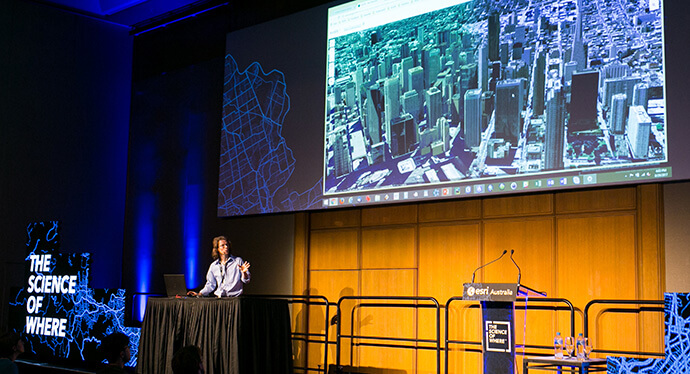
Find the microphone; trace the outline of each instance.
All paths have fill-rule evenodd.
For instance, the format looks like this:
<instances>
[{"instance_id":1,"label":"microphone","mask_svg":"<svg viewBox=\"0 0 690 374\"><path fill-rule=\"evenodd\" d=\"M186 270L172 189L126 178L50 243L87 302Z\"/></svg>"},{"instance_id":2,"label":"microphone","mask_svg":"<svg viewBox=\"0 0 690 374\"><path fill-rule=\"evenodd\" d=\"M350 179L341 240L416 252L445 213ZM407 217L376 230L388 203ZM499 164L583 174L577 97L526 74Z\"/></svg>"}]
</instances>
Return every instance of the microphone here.
<instances>
[{"instance_id":1,"label":"microphone","mask_svg":"<svg viewBox=\"0 0 690 374\"><path fill-rule=\"evenodd\" d=\"M514 249L511 249L510 259L517 268L518 270L518 276L517 283L518 287L520 286L521 274L521 270L513 258Z\"/></svg>"},{"instance_id":2,"label":"microphone","mask_svg":"<svg viewBox=\"0 0 690 374\"><path fill-rule=\"evenodd\" d=\"M482 265L476 269L475 270L472 275L472 279L471 283L474 283L476 272L482 268L488 266L488 265L501 259L507 252L507 250L504 250L502 254L497 258L494 260Z\"/></svg>"}]
</instances>

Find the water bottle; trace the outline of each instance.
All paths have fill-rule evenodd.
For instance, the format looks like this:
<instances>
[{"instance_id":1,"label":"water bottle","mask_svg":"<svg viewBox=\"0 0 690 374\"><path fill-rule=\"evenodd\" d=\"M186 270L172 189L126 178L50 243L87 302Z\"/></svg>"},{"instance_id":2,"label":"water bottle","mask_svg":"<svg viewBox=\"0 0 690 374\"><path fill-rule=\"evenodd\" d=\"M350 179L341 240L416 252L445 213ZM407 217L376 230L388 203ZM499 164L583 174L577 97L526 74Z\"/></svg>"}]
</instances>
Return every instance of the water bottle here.
<instances>
[{"instance_id":1,"label":"water bottle","mask_svg":"<svg viewBox=\"0 0 690 374\"><path fill-rule=\"evenodd\" d=\"M554 357L558 359L562 359L564 355L563 354L563 339L560 332L557 332L555 337L554 338Z\"/></svg>"},{"instance_id":2,"label":"water bottle","mask_svg":"<svg viewBox=\"0 0 690 374\"><path fill-rule=\"evenodd\" d=\"M585 341L584 337L582 333L579 333L577 338L576 341L576 347L575 349L577 358L580 359L584 359L585 357Z\"/></svg>"}]
</instances>

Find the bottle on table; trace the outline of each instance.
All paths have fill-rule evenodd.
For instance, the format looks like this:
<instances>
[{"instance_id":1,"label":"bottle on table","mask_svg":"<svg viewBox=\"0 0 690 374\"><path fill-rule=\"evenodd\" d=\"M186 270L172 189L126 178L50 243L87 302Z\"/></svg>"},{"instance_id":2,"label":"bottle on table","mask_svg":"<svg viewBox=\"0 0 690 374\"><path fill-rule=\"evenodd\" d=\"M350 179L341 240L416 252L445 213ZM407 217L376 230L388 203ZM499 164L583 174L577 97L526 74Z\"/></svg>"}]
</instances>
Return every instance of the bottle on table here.
<instances>
[{"instance_id":1,"label":"bottle on table","mask_svg":"<svg viewBox=\"0 0 690 374\"><path fill-rule=\"evenodd\" d=\"M585 357L585 339L582 333L579 333L576 342L576 355L578 359L584 359Z\"/></svg>"},{"instance_id":2,"label":"bottle on table","mask_svg":"<svg viewBox=\"0 0 690 374\"><path fill-rule=\"evenodd\" d=\"M564 358L563 357L563 339L560 332L557 332L555 337L554 338L554 357L560 359Z\"/></svg>"}]
</instances>

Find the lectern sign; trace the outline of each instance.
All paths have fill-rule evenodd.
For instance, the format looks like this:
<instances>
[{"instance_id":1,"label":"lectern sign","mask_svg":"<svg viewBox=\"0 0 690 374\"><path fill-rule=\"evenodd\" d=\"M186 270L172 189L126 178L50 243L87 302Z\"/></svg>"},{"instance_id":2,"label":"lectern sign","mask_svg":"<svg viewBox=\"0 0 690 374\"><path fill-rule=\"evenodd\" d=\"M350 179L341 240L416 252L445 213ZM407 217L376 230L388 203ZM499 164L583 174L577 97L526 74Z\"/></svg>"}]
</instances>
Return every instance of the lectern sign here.
<instances>
[{"instance_id":1,"label":"lectern sign","mask_svg":"<svg viewBox=\"0 0 690 374\"><path fill-rule=\"evenodd\" d=\"M514 283L464 283L463 298L465 300L490 301L506 301L511 302L516 300L518 286Z\"/></svg>"},{"instance_id":2,"label":"lectern sign","mask_svg":"<svg viewBox=\"0 0 690 374\"><path fill-rule=\"evenodd\" d=\"M492 352L511 352L512 348L511 344L512 340L512 327L510 321L485 321L484 326L484 330L486 346L485 349Z\"/></svg>"}]
</instances>

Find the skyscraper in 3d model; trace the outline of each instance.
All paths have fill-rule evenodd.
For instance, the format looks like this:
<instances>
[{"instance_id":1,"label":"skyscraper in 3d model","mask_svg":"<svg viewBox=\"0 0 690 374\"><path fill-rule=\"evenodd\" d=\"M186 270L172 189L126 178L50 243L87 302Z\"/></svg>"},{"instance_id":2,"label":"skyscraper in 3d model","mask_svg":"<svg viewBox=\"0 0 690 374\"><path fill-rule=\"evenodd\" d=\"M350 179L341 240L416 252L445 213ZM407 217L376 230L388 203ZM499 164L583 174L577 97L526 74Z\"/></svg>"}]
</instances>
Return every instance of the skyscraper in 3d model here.
<instances>
[{"instance_id":1,"label":"skyscraper in 3d model","mask_svg":"<svg viewBox=\"0 0 690 374\"><path fill-rule=\"evenodd\" d=\"M649 87L647 83L641 82L634 85L633 94L632 105L638 105L642 106L647 110L648 104L648 97Z\"/></svg>"},{"instance_id":2,"label":"skyscraper in 3d model","mask_svg":"<svg viewBox=\"0 0 690 374\"><path fill-rule=\"evenodd\" d=\"M496 84L495 102L495 138L501 138L515 146L520 138L521 124L522 119L521 112L523 107L524 91L522 79L513 79L500 81Z\"/></svg>"},{"instance_id":3,"label":"skyscraper in 3d model","mask_svg":"<svg viewBox=\"0 0 690 374\"><path fill-rule=\"evenodd\" d=\"M547 170L553 170L562 169L564 165L565 123L566 112L565 105L565 99L560 88L554 88L548 92L548 101L546 107L545 148L544 168Z\"/></svg>"},{"instance_id":4,"label":"skyscraper in 3d model","mask_svg":"<svg viewBox=\"0 0 690 374\"><path fill-rule=\"evenodd\" d=\"M534 115L542 115L544 111L546 66L546 53L543 51L539 51L536 61L533 74L532 108Z\"/></svg>"},{"instance_id":5,"label":"skyscraper in 3d model","mask_svg":"<svg viewBox=\"0 0 690 374\"><path fill-rule=\"evenodd\" d=\"M482 120L482 131L486 130L493 114L495 101L494 95L494 91L484 91L481 98Z\"/></svg>"},{"instance_id":6,"label":"skyscraper in 3d model","mask_svg":"<svg viewBox=\"0 0 690 374\"><path fill-rule=\"evenodd\" d=\"M381 131L384 101L383 103L383 96L377 85L372 85L367 92L366 107L366 131L373 145L382 141Z\"/></svg>"},{"instance_id":7,"label":"skyscraper in 3d model","mask_svg":"<svg viewBox=\"0 0 690 374\"><path fill-rule=\"evenodd\" d=\"M569 133L595 130L599 128L597 120L597 105L599 72L595 71L587 71L583 72L577 72L573 74L571 89L571 98L569 110L570 116L568 124L568 129Z\"/></svg>"},{"instance_id":8,"label":"skyscraper in 3d model","mask_svg":"<svg viewBox=\"0 0 690 374\"><path fill-rule=\"evenodd\" d=\"M573 41L571 61L575 61L577 64L577 71L583 70L587 68L587 62L586 49L584 44L583 35L583 27L582 22L584 9L583 6L583 0L577 0L577 19L575 27L575 32L573 36Z\"/></svg>"},{"instance_id":9,"label":"skyscraper in 3d model","mask_svg":"<svg viewBox=\"0 0 690 374\"><path fill-rule=\"evenodd\" d=\"M421 66L416 66L408 69L408 79L409 81L408 90L415 90L420 97L424 97L424 70Z\"/></svg>"},{"instance_id":10,"label":"skyscraper in 3d model","mask_svg":"<svg viewBox=\"0 0 690 374\"><path fill-rule=\"evenodd\" d=\"M615 94L612 98L612 102L610 106L611 107L609 119L609 130L612 134L616 135L620 135L625 133L625 126L627 115L628 110L626 104L627 98L625 94Z\"/></svg>"},{"instance_id":11,"label":"skyscraper in 3d model","mask_svg":"<svg viewBox=\"0 0 690 374\"><path fill-rule=\"evenodd\" d=\"M442 116L437 120L437 127L440 132L440 140L442 144L442 148L444 152L450 150L450 141L451 137L450 134L450 124L448 119Z\"/></svg>"},{"instance_id":12,"label":"skyscraper in 3d model","mask_svg":"<svg viewBox=\"0 0 690 374\"><path fill-rule=\"evenodd\" d=\"M426 91L427 118L427 125L428 129L436 128L437 122L442 114L442 95L440 90L436 87L432 87Z\"/></svg>"},{"instance_id":13,"label":"skyscraper in 3d model","mask_svg":"<svg viewBox=\"0 0 690 374\"><path fill-rule=\"evenodd\" d=\"M401 116L393 119L390 126L391 132L390 151L393 158L398 157L407 153L412 149L412 147L417 140L416 136L417 132L414 119L413 119L411 114L406 113Z\"/></svg>"},{"instance_id":14,"label":"skyscraper in 3d model","mask_svg":"<svg viewBox=\"0 0 690 374\"><path fill-rule=\"evenodd\" d=\"M606 79L621 78L629 75L631 69L629 65L625 63L619 61L615 61L608 64L601 69L599 86L602 87Z\"/></svg>"},{"instance_id":15,"label":"skyscraper in 3d model","mask_svg":"<svg viewBox=\"0 0 690 374\"><path fill-rule=\"evenodd\" d=\"M482 120L481 97L482 92L481 89L471 89L466 91L464 97L464 118L465 142L467 147L476 147L480 145L481 137Z\"/></svg>"},{"instance_id":16,"label":"skyscraper in 3d model","mask_svg":"<svg viewBox=\"0 0 690 374\"><path fill-rule=\"evenodd\" d=\"M351 163L349 151L346 136L347 138L347 133L344 131L338 131L335 137L334 142L333 150L334 168L335 176L338 177L342 176L351 172Z\"/></svg>"},{"instance_id":17,"label":"skyscraper in 3d model","mask_svg":"<svg viewBox=\"0 0 690 374\"><path fill-rule=\"evenodd\" d=\"M478 49L477 53L478 57L477 61L478 69L478 86L482 91L486 91L488 88L489 72L488 48L487 44L482 44Z\"/></svg>"},{"instance_id":18,"label":"skyscraper in 3d model","mask_svg":"<svg viewBox=\"0 0 690 374\"><path fill-rule=\"evenodd\" d=\"M577 70L577 62L573 61L569 61L563 65L563 75L564 81L566 85L571 84L573 75Z\"/></svg>"},{"instance_id":19,"label":"skyscraper in 3d model","mask_svg":"<svg viewBox=\"0 0 690 374\"><path fill-rule=\"evenodd\" d=\"M462 96L464 96L466 90L476 88L478 88L477 83L477 64L467 64L460 67L460 72L458 93Z\"/></svg>"},{"instance_id":20,"label":"skyscraper in 3d model","mask_svg":"<svg viewBox=\"0 0 690 374\"><path fill-rule=\"evenodd\" d=\"M431 52L433 49L432 45L427 45L422 48L421 53L421 66L423 69L423 88L429 87L429 82L430 76L429 72L430 70L430 66Z\"/></svg>"},{"instance_id":21,"label":"skyscraper in 3d model","mask_svg":"<svg viewBox=\"0 0 690 374\"><path fill-rule=\"evenodd\" d=\"M605 79L604 82L602 102L607 109L611 103L611 99L613 95L622 93L626 95L626 106L629 106L633 104L634 87L643 80L639 75L633 75L631 76L626 76L615 78Z\"/></svg>"},{"instance_id":22,"label":"skyscraper in 3d model","mask_svg":"<svg viewBox=\"0 0 690 374\"><path fill-rule=\"evenodd\" d=\"M403 94L401 102L402 108L403 113L407 113L411 114L417 123L421 122L423 114L421 110L421 106L422 102L416 90L409 90Z\"/></svg>"},{"instance_id":23,"label":"skyscraper in 3d model","mask_svg":"<svg viewBox=\"0 0 690 374\"><path fill-rule=\"evenodd\" d=\"M507 65L509 60L509 43L505 42L499 44L499 59L501 62L503 66Z\"/></svg>"},{"instance_id":24,"label":"skyscraper in 3d model","mask_svg":"<svg viewBox=\"0 0 690 374\"><path fill-rule=\"evenodd\" d=\"M408 76L408 72L413 66L413 57L404 57L401 61L401 74L400 72L401 82L402 92L406 92L406 91L410 90L410 85Z\"/></svg>"},{"instance_id":25,"label":"skyscraper in 3d model","mask_svg":"<svg viewBox=\"0 0 690 374\"><path fill-rule=\"evenodd\" d=\"M493 13L488 16L488 57L490 61L498 61L500 58L499 54L500 34L500 15L497 13Z\"/></svg>"},{"instance_id":26,"label":"skyscraper in 3d model","mask_svg":"<svg viewBox=\"0 0 690 374\"><path fill-rule=\"evenodd\" d=\"M384 85L384 102L385 104L384 109L385 113L384 116L386 136L387 143L390 145L390 127L392 120L400 116L400 102L399 79L396 77L392 77L385 80Z\"/></svg>"},{"instance_id":27,"label":"skyscraper in 3d model","mask_svg":"<svg viewBox=\"0 0 690 374\"><path fill-rule=\"evenodd\" d=\"M355 89L356 85L354 81L350 81L346 84L345 89L345 101L347 106L353 108L357 105L356 91Z\"/></svg>"},{"instance_id":28,"label":"skyscraper in 3d model","mask_svg":"<svg viewBox=\"0 0 690 374\"><path fill-rule=\"evenodd\" d=\"M646 159L648 154L649 141L651 130L651 120L643 106L631 106L629 110L627 135L633 157L637 159Z\"/></svg>"},{"instance_id":29,"label":"skyscraper in 3d model","mask_svg":"<svg viewBox=\"0 0 690 374\"><path fill-rule=\"evenodd\" d=\"M441 70L441 61L440 50L437 48L433 48L430 52L427 66L423 66L425 70L425 75L428 67L428 81L425 81L426 86L424 87L429 87L435 83L438 75Z\"/></svg>"}]
</instances>

